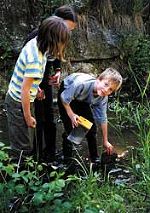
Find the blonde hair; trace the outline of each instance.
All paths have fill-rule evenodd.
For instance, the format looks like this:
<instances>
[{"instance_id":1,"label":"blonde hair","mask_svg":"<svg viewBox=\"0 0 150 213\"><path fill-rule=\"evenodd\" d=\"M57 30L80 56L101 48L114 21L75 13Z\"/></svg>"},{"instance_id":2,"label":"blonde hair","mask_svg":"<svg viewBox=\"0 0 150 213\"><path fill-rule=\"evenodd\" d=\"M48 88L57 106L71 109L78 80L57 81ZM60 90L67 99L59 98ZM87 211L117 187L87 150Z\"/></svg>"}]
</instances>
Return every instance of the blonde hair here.
<instances>
[{"instance_id":1,"label":"blonde hair","mask_svg":"<svg viewBox=\"0 0 150 213\"><path fill-rule=\"evenodd\" d=\"M121 75L116 69L112 68L108 68L100 74L98 78L100 80L107 79L113 82L116 86L115 92L116 91L120 88L120 87L122 84L122 82L123 80Z\"/></svg>"}]
</instances>

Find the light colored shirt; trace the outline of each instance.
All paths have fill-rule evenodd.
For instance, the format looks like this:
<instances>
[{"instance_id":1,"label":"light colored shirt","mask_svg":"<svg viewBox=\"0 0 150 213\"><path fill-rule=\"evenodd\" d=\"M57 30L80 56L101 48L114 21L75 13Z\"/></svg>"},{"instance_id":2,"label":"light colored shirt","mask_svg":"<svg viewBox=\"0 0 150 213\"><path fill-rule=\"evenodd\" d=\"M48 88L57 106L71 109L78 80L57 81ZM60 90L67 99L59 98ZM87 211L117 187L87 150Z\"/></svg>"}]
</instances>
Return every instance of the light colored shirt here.
<instances>
[{"instance_id":1,"label":"light colored shirt","mask_svg":"<svg viewBox=\"0 0 150 213\"><path fill-rule=\"evenodd\" d=\"M108 96L102 97L99 96L95 97L94 97L93 93L94 89L94 85L96 80L96 78L88 74L84 73L73 73L64 79L64 90L61 94L62 101L68 104L73 100L76 100L85 102L89 104L91 108L95 121L99 123L103 123L107 122L107 110Z\"/></svg>"},{"instance_id":2,"label":"light colored shirt","mask_svg":"<svg viewBox=\"0 0 150 213\"><path fill-rule=\"evenodd\" d=\"M27 43L22 50L16 63L12 77L9 85L8 92L13 99L19 102L21 102L21 88L23 81L24 77L34 78L34 80L32 86L30 90L30 102L33 102L36 96L38 87L43 77L43 75L45 70L46 60L47 62L46 54L43 55L38 49L37 45L37 41L36 38L34 38Z\"/></svg>"}]
</instances>

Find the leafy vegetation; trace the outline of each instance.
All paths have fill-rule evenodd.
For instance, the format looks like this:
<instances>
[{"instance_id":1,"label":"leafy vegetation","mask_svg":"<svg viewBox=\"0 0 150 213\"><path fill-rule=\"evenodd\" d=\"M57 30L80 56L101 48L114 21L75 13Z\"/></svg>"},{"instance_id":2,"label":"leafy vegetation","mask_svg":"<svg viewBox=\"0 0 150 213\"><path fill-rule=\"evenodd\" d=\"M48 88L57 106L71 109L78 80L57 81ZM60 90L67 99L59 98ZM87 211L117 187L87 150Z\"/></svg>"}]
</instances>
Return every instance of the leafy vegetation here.
<instances>
[{"instance_id":1,"label":"leafy vegetation","mask_svg":"<svg viewBox=\"0 0 150 213\"><path fill-rule=\"evenodd\" d=\"M26 159L26 164L22 167L18 164L13 164L10 160L8 153L9 148L0 142L0 197L1 203L0 208L0 212L38 212L43 213L53 212L57 213L61 212L94 213L140 212L141 213L150 212L150 160L150 105L149 101L150 83L150 40L149 36L137 35L130 35L124 38L122 49L122 59L127 65L126 71L127 79L124 87L116 101L112 102L109 108L115 115L110 120L111 126L121 134L122 129L126 128L127 131L132 130L138 139L138 145L128 160L128 164L124 166L129 169L131 173L134 177L133 181L128 183L115 184L112 180L103 176L101 170L94 173L91 168L85 168L82 162L76 161L81 165L83 176L77 174L66 177L64 171L57 172L49 168L43 164L39 164L31 158ZM0 47L0 51L1 55L0 62L2 74L11 69L9 62L12 58L14 53L7 40L1 38ZM55 6L59 6L65 3L81 3L81 1L42 1L45 6L45 12L48 13L51 6L50 4L55 4ZM136 0L137 4L133 8L136 13L141 10L141 0Z\"/></svg>"},{"instance_id":2,"label":"leafy vegetation","mask_svg":"<svg viewBox=\"0 0 150 213\"><path fill-rule=\"evenodd\" d=\"M140 212L144 213L150 211L149 201L150 197L150 176L149 172L150 168L150 134L149 130L150 122L150 109L148 100L144 105L137 102L129 102L126 106L122 107L118 101L111 106L116 114L114 127L116 128L120 125L120 132L125 123L122 122L126 120L126 124L130 124L130 125L125 127L129 129L131 124L135 127L133 129L138 138L139 146L134 151L128 160L128 164L124 166L129 169L134 179L130 182L117 184L110 178L105 178L101 170L93 173L92 166L88 169L84 163L77 160L78 164L84 164L80 166L83 171L83 175L77 174L68 176L67 177L63 171L53 171L43 164L40 165L31 158L26 159L26 163L22 169L19 164L11 164L7 151L10 149L0 142L0 196L1 202L0 211L3 212L47 212L62 212L66 213L67 212L102 213L109 212L114 213L119 212L123 213L130 212Z\"/></svg>"},{"instance_id":3,"label":"leafy vegetation","mask_svg":"<svg viewBox=\"0 0 150 213\"><path fill-rule=\"evenodd\" d=\"M139 101L142 100L147 97L148 99L148 95L150 91L150 38L149 36L137 35L130 35L125 38L125 39L123 43L123 56L124 62L125 60L128 65L127 72L127 84L125 84L125 88L129 95L130 99Z\"/></svg>"},{"instance_id":4,"label":"leafy vegetation","mask_svg":"<svg viewBox=\"0 0 150 213\"><path fill-rule=\"evenodd\" d=\"M42 212L46 213L51 212L67 212L102 213L109 212L114 213L119 212L123 213L130 212L140 212L144 213L150 211L149 201L150 199L150 176L149 172L150 168L150 134L149 130L150 122L150 111L149 102L147 101L143 104L136 102L128 102L128 104L122 106L118 99L111 107L112 113L116 113L115 120L113 124L114 128L119 129L121 135L122 127L126 126L127 132L132 128L132 129L138 138L139 145L135 149L130 157L129 155L128 164L124 165L131 173L134 178L128 183L124 183L116 184L111 178L105 177L101 170L93 172L92 167L88 168L81 159L75 161L81 164L80 167L83 171L81 175L78 173L74 175L66 176L64 170L56 172L51 170L43 164L39 164L31 158L26 159L26 163L22 168L21 165L11 163L8 155L9 147L6 146L0 142L0 197L1 201L0 212Z\"/></svg>"},{"instance_id":5,"label":"leafy vegetation","mask_svg":"<svg viewBox=\"0 0 150 213\"><path fill-rule=\"evenodd\" d=\"M129 212L135 212L139 211L144 213L149 211L150 187L150 182L149 169L150 163L149 156L150 152L148 144L150 140L150 134L145 138L141 137L143 134L143 130L140 138L142 142L140 147L138 149L138 153L139 157L133 158L130 165L130 169L134 175L136 181L129 184L114 185L109 179L106 182L100 173L93 173L91 169L86 176L82 177L76 175L68 177L64 179L64 173L59 173L45 169L44 165L39 165L31 159L27 159L25 167L27 169L18 170L18 166L9 162L7 151L8 148L1 143L0 146L0 169L1 167L0 177L1 181L0 186L0 196L1 202L0 211L3 212L56 212L86 212L96 213L103 212L112 212L110 213L120 212L124 213Z\"/></svg>"}]
</instances>

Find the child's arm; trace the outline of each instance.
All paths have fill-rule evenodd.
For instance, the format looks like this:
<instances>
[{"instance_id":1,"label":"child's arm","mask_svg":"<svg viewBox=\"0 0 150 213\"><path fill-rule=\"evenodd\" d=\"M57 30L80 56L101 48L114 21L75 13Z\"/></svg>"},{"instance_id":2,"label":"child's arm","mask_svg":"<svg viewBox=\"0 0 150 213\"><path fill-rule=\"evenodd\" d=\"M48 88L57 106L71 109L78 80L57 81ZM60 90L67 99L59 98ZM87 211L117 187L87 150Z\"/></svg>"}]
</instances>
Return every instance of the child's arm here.
<instances>
[{"instance_id":1,"label":"child's arm","mask_svg":"<svg viewBox=\"0 0 150 213\"><path fill-rule=\"evenodd\" d=\"M73 129L75 126L78 126L78 122L79 116L73 112L73 111L69 104L66 103L62 101L62 103L70 119L71 119Z\"/></svg>"},{"instance_id":2,"label":"child's arm","mask_svg":"<svg viewBox=\"0 0 150 213\"><path fill-rule=\"evenodd\" d=\"M45 95L44 90L39 87L38 88L38 89L36 97L38 100L42 100L45 99Z\"/></svg>"},{"instance_id":3,"label":"child's arm","mask_svg":"<svg viewBox=\"0 0 150 213\"><path fill-rule=\"evenodd\" d=\"M25 77L23 81L23 82L21 90L21 98L23 111L25 119L26 122L28 127L30 127L35 128L36 126L36 121L34 117L32 117L30 109L30 89L33 82L33 78Z\"/></svg>"},{"instance_id":4,"label":"child's arm","mask_svg":"<svg viewBox=\"0 0 150 213\"><path fill-rule=\"evenodd\" d=\"M55 73L49 77L49 84L55 86L59 86L60 79L61 73L61 61L60 60L56 58L53 62L53 68Z\"/></svg>"},{"instance_id":5,"label":"child's arm","mask_svg":"<svg viewBox=\"0 0 150 213\"><path fill-rule=\"evenodd\" d=\"M113 150L113 146L108 142L108 127L107 122L103 123L102 122L101 126L103 138L103 145L106 150L108 154L112 154Z\"/></svg>"},{"instance_id":6,"label":"child's arm","mask_svg":"<svg viewBox=\"0 0 150 213\"><path fill-rule=\"evenodd\" d=\"M52 76L49 77L49 85L58 86L59 84L61 73L59 69L57 72L56 70L56 73Z\"/></svg>"}]
</instances>

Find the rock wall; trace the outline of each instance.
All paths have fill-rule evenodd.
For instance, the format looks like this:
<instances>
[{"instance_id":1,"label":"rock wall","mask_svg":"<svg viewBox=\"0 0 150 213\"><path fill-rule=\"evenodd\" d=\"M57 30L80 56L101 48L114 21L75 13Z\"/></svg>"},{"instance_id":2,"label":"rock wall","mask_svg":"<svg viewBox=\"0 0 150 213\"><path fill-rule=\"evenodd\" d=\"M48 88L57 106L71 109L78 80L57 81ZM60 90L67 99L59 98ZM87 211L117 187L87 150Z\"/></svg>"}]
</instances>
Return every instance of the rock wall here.
<instances>
[{"instance_id":1,"label":"rock wall","mask_svg":"<svg viewBox=\"0 0 150 213\"><path fill-rule=\"evenodd\" d=\"M114 61L118 58L119 60L120 50L120 45L123 35L132 33L136 31L142 33L146 31L149 18L149 1L135 0L82 0L78 1L69 1L71 2L75 2L74 5L77 10L79 15L78 28L72 32L72 38L68 49L67 50L67 55L72 62L83 62L83 63L99 61L100 63L107 60ZM19 51L27 34L40 23L40 20L52 13L55 6L54 1L28 0L0 0L0 32L1 36L0 40L0 44L4 41L9 43L11 48ZM58 1L61 3L57 7L67 1ZM140 7L136 2L141 2ZM144 18L142 17L144 12ZM0 48L0 54L2 52Z\"/></svg>"},{"instance_id":2,"label":"rock wall","mask_svg":"<svg viewBox=\"0 0 150 213\"><path fill-rule=\"evenodd\" d=\"M33 3L37 1L23 0L1 0L0 3L0 28L1 40L2 38L4 39L12 42L12 45L16 48L20 48L22 44L22 42L24 38L32 27L36 25L37 25L38 21L40 18L41 13L37 11L36 3Z\"/></svg>"},{"instance_id":3,"label":"rock wall","mask_svg":"<svg viewBox=\"0 0 150 213\"><path fill-rule=\"evenodd\" d=\"M100 58L107 57L109 55L116 55L116 50L110 51L110 45L114 46L118 36L118 31L133 31L137 30L143 32L144 26L142 16L138 10L136 13L134 2L137 2L134 0L96 0L90 0L86 1L82 0L80 5L78 6L79 18L79 27L74 34L78 36L74 37L81 38L78 43L78 39L74 43L75 47L79 54L78 57L84 53L84 57L93 58L97 57ZM51 14L53 6L51 1L30 0L1 0L0 5L0 31L1 35L5 36L7 35L12 41L15 46L21 46L21 42L29 31L33 28L38 25L39 21L47 14ZM96 50L103 49L108 49L104 55L101 51L94 51L96 46Z\"/></svg>"}]
</instances>

